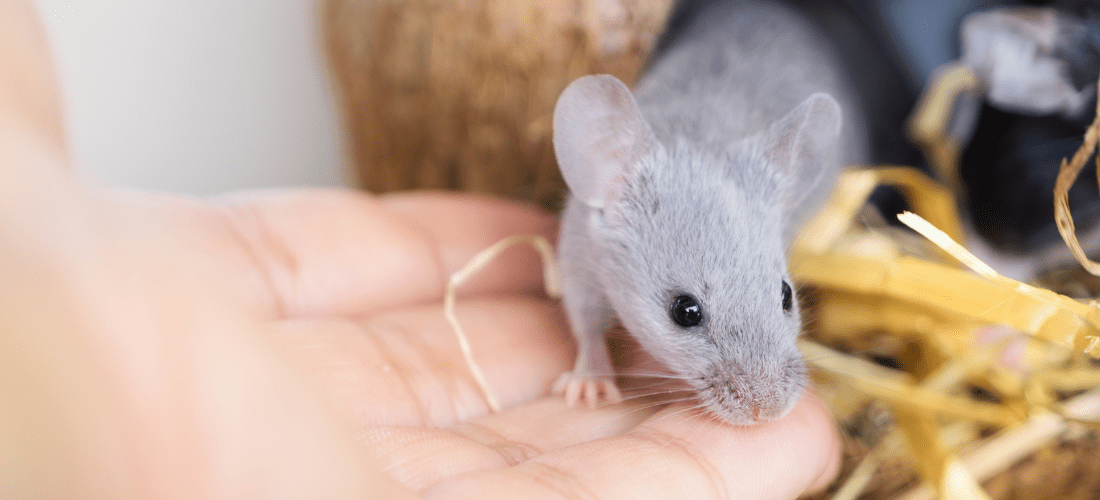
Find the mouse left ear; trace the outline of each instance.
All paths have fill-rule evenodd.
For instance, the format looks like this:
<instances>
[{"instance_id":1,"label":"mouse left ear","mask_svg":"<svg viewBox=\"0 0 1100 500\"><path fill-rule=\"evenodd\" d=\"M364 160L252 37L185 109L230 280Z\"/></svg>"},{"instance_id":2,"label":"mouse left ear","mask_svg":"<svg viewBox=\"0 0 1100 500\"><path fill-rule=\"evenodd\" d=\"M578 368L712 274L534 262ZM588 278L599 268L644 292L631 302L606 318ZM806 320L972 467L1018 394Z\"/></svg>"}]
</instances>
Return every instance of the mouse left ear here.
<instances>
[{"instance_id":1,"label":"mouse left ear","mask_svg":"<svg viewBox=\"0 0 1100 500\"><path fill-rule=\"evenodd\" d=\"M804 186L809 187L815 184L829 166L830 158L839 136L842 123L842 111L836 100L828 94L819 92L813 94L774 124L763 134L764 140L765 156L772 166L786 177L788 186ZM791 193L797 197L798 193Z\"/></svg>"},{"instance_id":2,"label":"mouse left ear","mask_svg":"<svg viewBox=\"0 0 1100 500\"><path fill-rule=\"evenodd\" d=\"M560 170L572 194L592 208L602 208L608 200L616 198L624 178L658 145L657 141L648 123L644 118L630 90L618 79L609 75L581 76L563 91L556 104L553 120L553 143Z\"/></svg>"}]
</instances>

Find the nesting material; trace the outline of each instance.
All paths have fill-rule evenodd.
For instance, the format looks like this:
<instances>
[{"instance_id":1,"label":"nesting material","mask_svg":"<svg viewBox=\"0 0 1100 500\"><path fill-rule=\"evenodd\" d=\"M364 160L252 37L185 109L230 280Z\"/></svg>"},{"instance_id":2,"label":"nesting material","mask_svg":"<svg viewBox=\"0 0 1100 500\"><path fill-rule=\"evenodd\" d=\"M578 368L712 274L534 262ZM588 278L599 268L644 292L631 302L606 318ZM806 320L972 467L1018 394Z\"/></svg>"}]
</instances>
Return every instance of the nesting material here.
<instances>
[{"instance_id":1,"label":"nesting material","mask_svg":"<svg viewBox=\"0 0 1100 500\"><path fill-rule=\"evenodd\" d=\"M566 190L554 161L550 137L553 106L560 92L575 78L592 73L609 73L628 83L635 81L672 9L674 0L323 0L321 15L331 66L343 101L355 170L363 187L375 192L417 188L445 188L518 197L556 208Z\"/></svg>"},{"instance_id":2,"label":"nesting material","mask_svg":"<svg viewBox=\"0 0 1100 500\"><path fill-rule=\"evenodd\" d=\"M792 272L813 289L813 323L802 347L815 372L816 385L842 423L848 445L846 473L821 497L926 499L999 498L1097 498L1100 494L1100 467L1095 467L1100 411L1100 309L1092 298L1073 298L1001 276L956 243L958 223L949 196L915 171L900 176L892 170L846 173L831 204L804 231L793 250ZM945 72L933 89L955 87L956 91L928 93L911 124L938 172L950 174L958 167L957 146L944 113L967 87L957 72ZM914 207L929 216L933 223L909 213L898 218L943 251L934 254L914 246L889 227L857 227L849 222L873 184L870 176L883 183L902 183ZM1100 141L1100 119L1089 128L1083 145L1071 161L1064 161L1055 194L1058 228L1081 264L1094 273L1098 266L1087 259L1076 242L1065 193Z\"/></svg>"},{"instance_id":3,"label":"nesting material","mask_svg":"<svg viewBox=\"0 0 1100 500\"><path fill-rule=\"evenodd\" d=\"M887 228L850 228L823 249L796 245L792 257L792 275L813 288L811 336L800 344L814 371L815 384L847 429L876 428L876 432L848 432L848 439L865 440L863 452L848 457L859 462L834 488L835 498L993 498L979 485L1085 425L1095 424L1100 413L1100 371L1084 353L1094 352L1100 330L1100 313L1093 302L1085 303L1000 276L923 218L907 213L898 218L969 268L964 270L944 257L931 259L911 257ZM808 226L801 243L819 226L835 227L835 208L845 204L835 202ZM840 181L838 198L851 191L848 184L861 185L868 172L853 172ZM901 487L897 478L875 480L876 473L902 475Z\"/></svg>"}]
</instances>

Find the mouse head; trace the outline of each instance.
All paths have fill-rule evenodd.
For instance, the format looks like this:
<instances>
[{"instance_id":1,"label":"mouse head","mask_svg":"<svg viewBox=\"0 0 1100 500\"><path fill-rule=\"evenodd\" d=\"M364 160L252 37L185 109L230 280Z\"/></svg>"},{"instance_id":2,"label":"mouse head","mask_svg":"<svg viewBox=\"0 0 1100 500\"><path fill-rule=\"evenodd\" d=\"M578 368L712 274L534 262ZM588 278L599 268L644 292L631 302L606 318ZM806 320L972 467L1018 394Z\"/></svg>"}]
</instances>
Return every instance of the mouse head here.
<instances>
[{"instance_id":1,"label":"mouse head","mask_svg":"<svg viewBox=\"0 0 1100 500\"><path fill-rule=\"evenodd\" d=\"M612 76L581 77L564 91L554 112L554 144L561 171L575 198L591 208L586 229L594 245L597 278L620 321L652 355L690 383L711 412L733 423L748 424L781 418L800 397L806 382L804 364L795 342L802 326L798 306L786 261L786 223L793 208L807 194L793 189L821 176L840 131L840 109L833 97L817 93L756 135L720 145L680 142L666 147L657 140L628 89Z\"/></svg>"}]
</instances>

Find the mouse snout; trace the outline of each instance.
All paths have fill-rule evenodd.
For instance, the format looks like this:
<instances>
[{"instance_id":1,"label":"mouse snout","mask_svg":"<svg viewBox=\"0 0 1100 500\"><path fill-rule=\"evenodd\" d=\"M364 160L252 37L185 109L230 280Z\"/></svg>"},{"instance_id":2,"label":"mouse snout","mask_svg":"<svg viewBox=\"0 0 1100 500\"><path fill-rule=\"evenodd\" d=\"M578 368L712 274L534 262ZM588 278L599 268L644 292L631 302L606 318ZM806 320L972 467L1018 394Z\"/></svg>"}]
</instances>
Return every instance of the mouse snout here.
<instances>
[{"instance_id":1,"label":"mouse snout","mask_svg":"<svg viewBox=\"0 0 1100 500\"><path fill-rule=\"evenodd\" d=\"M699 394L714 413L735 424L749 425L777 420L787 414L801 395L804 384L804 370L799 359L792 370L785 366L778 369L759 368L747 369L734 365L727 365L719 367L707 384L707 388Z\"/></svg>"}]
</instances>

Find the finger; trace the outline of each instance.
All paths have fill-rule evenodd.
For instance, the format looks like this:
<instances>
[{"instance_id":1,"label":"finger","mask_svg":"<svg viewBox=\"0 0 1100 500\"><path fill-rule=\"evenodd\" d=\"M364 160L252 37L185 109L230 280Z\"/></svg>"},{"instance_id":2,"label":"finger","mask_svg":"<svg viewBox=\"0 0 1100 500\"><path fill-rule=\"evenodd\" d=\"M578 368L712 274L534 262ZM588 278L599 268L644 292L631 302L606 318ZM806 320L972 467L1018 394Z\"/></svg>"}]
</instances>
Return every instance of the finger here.
<instances>
[{"instance_id":1,"label":"finger","mask_svg":"<svg viewBox=\"0 0 1100 500\"><path fill-rule=\"evenodd\" d=\"M5 68L0 74L0 128L5 134L12 133L33 135L46 142L60 154L65 150L63 123L57 81L41 23L37 16L32 1L0 2L0 68ZM0 171L24 166L19 162L0 161Z\"/></svg>"},{"instance_id":2,"label":"finger","mask_svg":"<svg viewBox=\"0 0 1100 500\"><path fill-rule=\"evenodd\" d=\"M316 190L238 194L218 200L269 282L279 310L287 317L325 315L362 315L406 304L441 301L446 279L477 252L509 235L534 233L551 236L556 224L550 215L523 203L453 194L429 193L377 198L350 191ZM466 294L536 291L541 288L541 264L533 251L508 251L485 272L489 279L478 280L462 288Z\"/></svg>"},{"instance_id":3,"label":"finger","mask_svg":"<svg viewBox=\"0 0 1100 500\"><path fill-rule=\"evenodd\" d=\"M59 205L71 205L79 195L68 182L73 180L68 174L69 159L64 138L63 123L58 88L42 25L36 14L33 1L6 1L0 3L0 129L0 219L0 228L12 229L12 233L37 239L52 231L48 224L58 221L66 230L75 224Z\"/></svg>"},{"instance_id":4,"label":"finger","mask_svg":"<svg viewBox=\"0 0 1100 500\"><path fill-rule=\"evenodd\" d=\"M386 427L367 430L362 433L362 441L381 459L386 472L406 486L419 490L460 474L509 467L551 451L589 441L622 434L655 412L657 408L637 403L630 405L605 405L592 409L571 408L559 397L547 397L447 429L404 427Z\"/></svg>"},{"instance_id":5,"label":"finger","mask_svg":"<svg viewBox=\"0 0 1100 500\"><path fill-rule=\"evenodd\" d=\"M422 492L425 498L550 498L573 497L596 498L719 498L794 499L820 481L833 463L838 448L836 435L827 412L813 398L803 398L788 417L768 424L746 427L731 426L679 405L667 408L636 429L622 436L587 442L542 455L507 468L467 473L441 482Z\"/></svg>"},{"instance_id":6,"label":"finger","mask_svg":"<svg viewBox=\"0 0 1100 500\"><path fill-rule=\"evenodd\" d=\"M487 402L473 379L440 306L431 304L394 310L361 322L327 319L298 320L281 323L278 329L335 403L348 414L358 429L386 426L446 427L488 412ZM470 340L472 351L498 400L507 407L545 395L554 378L569 366L574 352L560 309L555 302L524 296L488 298L473 298L460 302L456 312Z\"/></svg>"}]
</instances>

